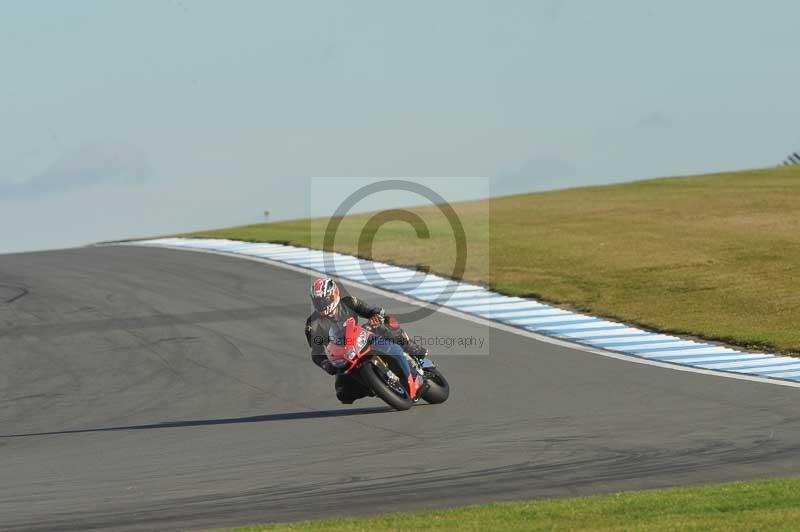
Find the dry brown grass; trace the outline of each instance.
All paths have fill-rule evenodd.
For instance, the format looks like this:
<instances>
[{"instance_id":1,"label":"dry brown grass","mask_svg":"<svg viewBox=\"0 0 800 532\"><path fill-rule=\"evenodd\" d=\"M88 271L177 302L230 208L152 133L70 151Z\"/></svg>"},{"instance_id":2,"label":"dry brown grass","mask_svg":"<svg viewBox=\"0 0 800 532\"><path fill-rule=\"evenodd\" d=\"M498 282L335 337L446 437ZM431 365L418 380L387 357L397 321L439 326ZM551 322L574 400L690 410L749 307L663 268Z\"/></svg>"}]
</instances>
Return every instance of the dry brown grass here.
<instances>
[{"instance_id":1,"label":"dry brown grass","mask_svg":"<svg viewBox=\"0 0 800 532\"><path fill-rule=\"evenodd\" d=\"M753 171L651 180L625 184L504 197L489 201L461 203L454 205L468 233L470 262L466 277L510 294L532 295L570 307L662 330L726 341L753 348L800 353L800 291L796 288L800 273L800 166ZM412 209L429 223L432 238L419 240L409 226L396 221L380 228L370 257L400 264L423 264L445 275L453 270L454 250L450 228L435 207ZM321 247L327 220L304 220L202 232L195 235L259 241L287 241L298 245ZM337 236L336 249L358 255L358 240L369 214L346 217Z\"/></svg>"}]
</instances>

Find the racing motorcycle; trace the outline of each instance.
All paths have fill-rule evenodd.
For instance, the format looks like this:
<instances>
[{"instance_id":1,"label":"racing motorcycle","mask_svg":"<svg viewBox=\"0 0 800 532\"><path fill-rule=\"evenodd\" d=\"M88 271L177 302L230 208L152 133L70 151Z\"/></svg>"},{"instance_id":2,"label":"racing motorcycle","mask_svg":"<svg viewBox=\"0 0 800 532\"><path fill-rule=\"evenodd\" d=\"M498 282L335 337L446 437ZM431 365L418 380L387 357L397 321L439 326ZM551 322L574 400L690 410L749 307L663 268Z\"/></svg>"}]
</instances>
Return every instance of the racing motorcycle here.
<instances>
[{"instance_id":1,"label":"racing motorcycle","mask_svg":"<svg viewBox=\"0 0 800 532\"><path fill-rule=\"evenodd\" d=\"M326 348L326 354L332 365L342 373L350 374L389 405L397 410L408 410L413 404L421 399L431 404L442 404L449 396L449 384L443 375L436 367L429 357L419 361L405 353L400 346L381 336L377 335L369 324L359 325L354 318L349 318L342 324L335 325L329 330L330 340Z\"/></svg>"}]
</instances>

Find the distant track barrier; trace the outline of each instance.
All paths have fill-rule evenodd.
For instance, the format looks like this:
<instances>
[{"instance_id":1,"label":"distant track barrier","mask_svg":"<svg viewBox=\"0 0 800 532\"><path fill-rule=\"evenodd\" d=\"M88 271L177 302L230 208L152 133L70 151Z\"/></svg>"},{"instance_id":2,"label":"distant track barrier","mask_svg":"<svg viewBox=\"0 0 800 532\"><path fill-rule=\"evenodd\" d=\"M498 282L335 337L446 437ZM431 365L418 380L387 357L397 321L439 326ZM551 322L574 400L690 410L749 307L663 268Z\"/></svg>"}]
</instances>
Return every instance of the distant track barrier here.
<instances>
[{"instance_id":1,"label":"distant track barrier","mask_svg":"<svg viewBox=\"0 0 800 532\"><path fill-rule=\"evenodd\" d=\"M782 166L795 165L800 164L800 156L796 151L788 156L786 160L783 161Z\"/></svg>"}]
</instances>

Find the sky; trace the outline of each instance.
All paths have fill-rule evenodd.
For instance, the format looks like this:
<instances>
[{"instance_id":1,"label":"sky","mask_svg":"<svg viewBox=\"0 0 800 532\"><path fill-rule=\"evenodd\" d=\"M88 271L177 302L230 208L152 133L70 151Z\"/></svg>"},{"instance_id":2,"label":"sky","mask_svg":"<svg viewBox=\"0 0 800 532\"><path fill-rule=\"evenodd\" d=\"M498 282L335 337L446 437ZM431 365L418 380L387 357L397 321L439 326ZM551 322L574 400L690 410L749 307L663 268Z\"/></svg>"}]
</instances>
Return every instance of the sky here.
<instances>
[{"instance_id":1,"label":"sky","mask_svg":"<svg viewBox=\"0 0 800 532\"><path fill-rule=\"evenodd\" d=\"M3 0L0 11L0 253L74 246L100 241L260 222L266 209L273 220L330 215L344 196L366 179L402 178L430 184L448 201L517 192L774 165L800 147L800 3L791 0L761 2L608 0L382 2L378 1L316 2L166 0L45 2ZM362 203L359 211L428 200L399 194Z\"/></svg>"}]
</instances>

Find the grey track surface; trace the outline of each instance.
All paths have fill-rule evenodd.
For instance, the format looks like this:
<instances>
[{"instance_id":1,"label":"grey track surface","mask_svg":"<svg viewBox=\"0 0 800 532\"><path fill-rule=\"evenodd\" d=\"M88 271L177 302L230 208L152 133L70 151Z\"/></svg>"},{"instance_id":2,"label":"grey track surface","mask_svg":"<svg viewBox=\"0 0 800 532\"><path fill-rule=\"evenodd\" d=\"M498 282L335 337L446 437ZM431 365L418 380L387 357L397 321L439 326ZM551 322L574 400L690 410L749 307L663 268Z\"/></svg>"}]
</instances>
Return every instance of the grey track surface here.
<instances>
[{"instance_id":1,"label":"grey track surface","mask_svg":"<svg viewBox=\"0 0 800 532\"><path fill-rule=\"evenodd\" d=\"M0 530L187 529L437 507L498 500L562 496L796 474L800 473L800 393L796 389L667 370L610 359L483 328L464 320L438 314L411 326L413 334L490 335L490 356L444 356L437 359L453 385L453 396L444 406L419 406L406 413L387 412L375 398L344 407L332 395L332 379L310 364L302 330L307 311L307 276L240 259L189 252L130 247L107 247L0 256ZM397 309L398 302L366 294L375 303Z\"/></svg>"}]
</instances>

